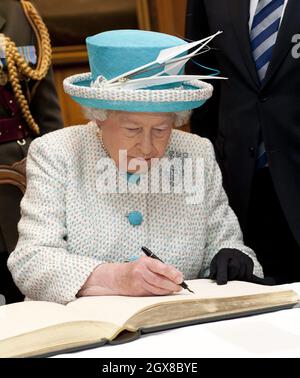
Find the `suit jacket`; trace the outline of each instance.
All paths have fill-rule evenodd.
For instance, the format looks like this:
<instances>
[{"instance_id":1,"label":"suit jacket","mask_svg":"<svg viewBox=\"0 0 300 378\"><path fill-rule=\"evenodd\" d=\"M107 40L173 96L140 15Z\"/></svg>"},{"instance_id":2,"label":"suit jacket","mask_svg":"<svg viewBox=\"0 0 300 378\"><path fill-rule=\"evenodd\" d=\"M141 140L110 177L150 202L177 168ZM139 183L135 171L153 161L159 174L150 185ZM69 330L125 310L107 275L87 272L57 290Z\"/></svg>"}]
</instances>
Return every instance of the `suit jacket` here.
<instances>
[{"instance_id":1,"label":"suit jacket","mask_svg":"<svg viewBox=\"0 0 300 378\"><path fill-rule=\"evenodd\" d=\"M56 91L54 83L52 70L50 69L47 75L39 84L30 104L30 109L35 120L39 126L42 134L61 128L63 125ZM33 31L24 13L21 5L19 1L11 0L2 0L0 3L0 32L8 36L15 42L17 46L36 44L36 39ZM13 188L0 185L0 253L4 251L11 251L15 246L17 239L16 225L19 219L19 203L21 195L18 191ZM11 142L0 144L0 164L12 164L17 161L22 160L27 154L28 148L32 138L28 137L25 145L21 146L15 142ZM35 82L31 81L29 83L31 88Z\"/></svg>"},{"instance_id":2,"label":"suit jacket","mask_svg":"<svg viewBox=\"0 0 300 378\"><path fill-rule=\"evenodd\" d=\"M223 173L224 183L231 204L238 216L243 229L245 227L251 187L255 166L260 130L261 130L265 144L272 180L287 220L296 240L300 245L300 83L300 60L292 57L292 37L300 31L300 4L298 0L289 0L285 12L264 84L260 84L251 50L248 24L250 0L190 0L188 4L187 17L187 38L196 40L220 30L224 33L217 37L211 45L216 49L200 56L199 60L202 64L220 68L222 74L230 80L214 83L216 95L193 114L192 130L211 139L214 143L218 159ZM195 67L189 67L189 71L195 71Z\"/></svg>"},{"instance_id":3,"label":"suit jacket","mask_svg":"<svg viewBox=\"0 0 300 378\"><path fill-rule=\"evenodd\" d=\"M27 159L28 186L21 204L22 217L18 226L20 235L16 248L9 257L8 264L16 283L24 294L30 298L64 303L74 300L77 293L96 266L103 262L123 262L133 255L142 257L141 246L146 245L155 251L165 262L173 265L183 272L186 279L208 276L210 263L214 255L222 248L236 248L248 254L254 260L255 274L262 275L262 270L252 250L244 246L238 220L228 204L228 200L222 185L221 173L215 159L213 147L208 140L192 134L173 130L165 157L178 156L204 160L204 198L189 204L186 193L148 193L143 190L142 182L127 193L105 193L101 188L102 166L98 163L107 156L97 137L97 127L93 122L88 125L70 127L48 134L32 142ZM132 226L126 216L132 211L141 211L144 220L140 226ZM126 175L120 175L121 188L127 182ZM183 173L180 165L174 172L174 178ZM170 170L165 170L165 179L170 176ZM106 176L113 177L113 172L108 172Z\"/></svg>"}]
</instances>

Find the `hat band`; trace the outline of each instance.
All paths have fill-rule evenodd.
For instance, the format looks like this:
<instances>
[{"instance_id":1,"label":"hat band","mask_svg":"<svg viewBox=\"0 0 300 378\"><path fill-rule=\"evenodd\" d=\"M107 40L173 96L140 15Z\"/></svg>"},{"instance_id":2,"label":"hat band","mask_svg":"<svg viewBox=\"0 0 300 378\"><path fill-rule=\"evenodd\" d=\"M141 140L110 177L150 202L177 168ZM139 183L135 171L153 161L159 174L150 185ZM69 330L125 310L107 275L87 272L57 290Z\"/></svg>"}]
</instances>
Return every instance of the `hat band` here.
<instances>
[{"instance_id":1,"label":"hat band","mask_svg":"<svg viewBox=\"0 0 300 378\"><path fill-rule=\"evenodd\" d=\"M205 100L209 99L212 95L213 89L212 85L200 80L194 80L184 83L181 87L169 89L147 89L131 90L111 88L108 86L103 85L102 87L96 86L91 86L92 81L92 77L91 73L85 73L71 76L65 79L63 83L64 89L70 96L91 99L98 99L110 101L141 102L152 102L156 103L173 102L189 102Z\"/></svg>"}]
</instances>

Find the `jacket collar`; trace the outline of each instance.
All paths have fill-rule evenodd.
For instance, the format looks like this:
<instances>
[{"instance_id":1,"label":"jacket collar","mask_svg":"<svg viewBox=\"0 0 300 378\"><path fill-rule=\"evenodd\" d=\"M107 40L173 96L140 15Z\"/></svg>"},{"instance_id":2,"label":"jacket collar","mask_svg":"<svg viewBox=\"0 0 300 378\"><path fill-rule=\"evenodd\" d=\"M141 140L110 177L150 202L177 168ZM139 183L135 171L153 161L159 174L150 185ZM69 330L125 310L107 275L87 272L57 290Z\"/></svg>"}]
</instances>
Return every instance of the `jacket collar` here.
<instances>
[{"instance_id":1,"label":"jacket collar","mask_svg":"<svg viewBox=\"0 0 300 378\"><path fill-rule=\"evenodd\" d=\"M250 0L229 0L228 3L232 18L232 23L235 30L236 37L239 41L240 50L252 82L257 88L261 87L252 53L250 40L249 27L249 18Z\"/></svg>"},{"instance_id":2,"label":"jacket collar","mask_svg":"<svg viewBox=\"0 0 300 378\"><path fill-rule=\"evenodd\" d=\"M299 7L299 0L289 0L286 8L280 29L278 33L276 44L274 48L272 58L265 78L263 87L265 87L272 78L278 69L280 65L290 52L293 46L292 39L294 35L299 33L300 16L299 15L300 8Z\"/></svg>"}]
</instances>

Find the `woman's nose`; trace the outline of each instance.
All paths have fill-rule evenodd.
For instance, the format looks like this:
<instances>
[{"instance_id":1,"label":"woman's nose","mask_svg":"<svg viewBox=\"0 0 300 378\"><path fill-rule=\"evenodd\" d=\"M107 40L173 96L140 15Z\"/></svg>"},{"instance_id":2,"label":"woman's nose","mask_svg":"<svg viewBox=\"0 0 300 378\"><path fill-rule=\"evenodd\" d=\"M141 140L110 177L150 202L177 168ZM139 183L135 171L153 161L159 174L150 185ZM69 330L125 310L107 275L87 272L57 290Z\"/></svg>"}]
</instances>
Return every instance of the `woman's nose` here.
<instances>
[{"instance_id":1,"label":"woman's nose","mask_svg":"<svg viewBox=\"0 0 300 378\"><path fill-rule=\"evenodd\" d=\"M140 149L144 156L147 156L151 154L153 147L151 137L146 137L142 139L140 143Z\"/></svg>"}]
</instances>

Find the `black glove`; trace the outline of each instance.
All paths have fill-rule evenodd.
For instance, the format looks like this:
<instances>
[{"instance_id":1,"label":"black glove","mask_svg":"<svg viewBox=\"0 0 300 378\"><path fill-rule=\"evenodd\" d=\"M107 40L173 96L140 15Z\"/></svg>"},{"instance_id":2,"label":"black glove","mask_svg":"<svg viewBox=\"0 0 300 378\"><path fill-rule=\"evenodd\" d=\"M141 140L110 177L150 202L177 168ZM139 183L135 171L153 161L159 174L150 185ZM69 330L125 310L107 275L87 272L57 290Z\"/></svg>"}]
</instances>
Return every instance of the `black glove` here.
<instances>
[{"instance_id":1,"label":"black glove","mask_svg":"<svg viewBox=\"0 0 300 378\"><path fill-rule=\"evenodd\" d=\"M248 281L249 282L265 285L274 285L275 281L269 277L263 279L254 275L253 276L253 271L254 265L253 261L248 255L236 249L223 248L213 258L211 262L210 269L210 274L209 278L215 280L219 286L227 283L227 281L234 280Z\"/></svg>"}]
</instances>

